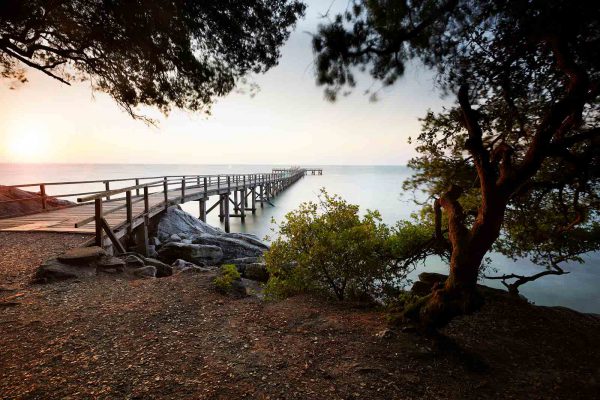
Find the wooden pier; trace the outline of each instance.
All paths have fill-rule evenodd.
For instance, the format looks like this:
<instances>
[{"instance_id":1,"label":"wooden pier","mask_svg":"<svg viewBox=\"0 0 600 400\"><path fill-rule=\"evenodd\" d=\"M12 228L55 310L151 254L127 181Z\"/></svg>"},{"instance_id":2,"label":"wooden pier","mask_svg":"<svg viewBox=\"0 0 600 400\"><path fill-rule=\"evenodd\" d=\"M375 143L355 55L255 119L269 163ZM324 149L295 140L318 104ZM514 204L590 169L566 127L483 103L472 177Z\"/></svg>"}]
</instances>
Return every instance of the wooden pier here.
<instances>
[{"instance_id":1,"label":"wooden pier","mask_svg":"<svg viewBox=\"0 0 600 400\"><path fill-rule=\"evenodd\" d=\"M47 198L46 189L50 186L77 185L103 183L104 190L91 192L62 194L51 196L60 198L77 196L77 205L18 217L0 219L0 231L24 231L79 233L94 234L94 244L104 247L111 247L118 252L125 252L128 244L134 244L139 251L144 253L148 243L148 229L152 220L170 206L198 200L200 220L206 221L207 214L217 211L227 233L230 229L230 218L240 218L244 224L247 213L255 214L258 206L263 207L265 203L272 205L271 199L307 174L308 170L302 168L278 169L266 174L202 175L170 176L70 182L41 183L11 186L18 188L37 187L41 207L46 210ZM129 181L134 185L111 190L111 184L126 185ZM20 201L32 201L28 199Z\"/></svg>"},{"instance_id":2,"label":"wooden pier","mask_svg":"<svg viewBox=\"0 0 600 400\"><path fill-rule=\"evenodd\" d=\"M322 168L301 168L305 171L304 172L305 175L309 174L314 175L323 175L323 171ZM293 169L287 168L273 168L272 171L274 173L284 173L284 172L292 170Z\"/></svg>"}]
</instances>

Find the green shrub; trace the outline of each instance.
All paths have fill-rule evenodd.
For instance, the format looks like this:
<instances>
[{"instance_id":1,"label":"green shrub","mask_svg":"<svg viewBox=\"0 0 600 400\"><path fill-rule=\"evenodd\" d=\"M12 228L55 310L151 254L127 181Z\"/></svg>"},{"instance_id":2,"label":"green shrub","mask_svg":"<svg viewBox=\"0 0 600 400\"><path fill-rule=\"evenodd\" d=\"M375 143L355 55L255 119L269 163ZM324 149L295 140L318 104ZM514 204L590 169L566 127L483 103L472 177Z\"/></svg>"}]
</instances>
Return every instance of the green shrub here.
<instances>
[{"instance_id":1,"label":"green shrub","mask_svg":"<svg viewBox=\"0 0 600 400\"><path fill-rule=\"evenodd\" d=\"M214 283L218 291L226 293L231 291L233 282L240 279L241 276L237 269L235 265L231 264L223 264L221 268L219 275L214 279Z\"/></svg>"},{"instance_id":2,"label":"green shrub","mask_svg":"<svg viewBox=\"0 0 600 400\"><path fill-rule=\"evenodd\" d=\"M348 203L337 195L330 195L322 188L319 203L308 202L301 204L298 209L287 214L284 220L278 227L279 236L264 257L270 277L265 289L265 294L271 298L280 298L302 292L317 291L334 296L341 300L348 298L352 299L381 298L384 288L402 285L406 272L399 270L405 267L394 260L394 248L399 246L387 227L381 223L381 217L377 211L369 211L363 216L359 216L359 207Z\"/></svg>"}]
</instances>

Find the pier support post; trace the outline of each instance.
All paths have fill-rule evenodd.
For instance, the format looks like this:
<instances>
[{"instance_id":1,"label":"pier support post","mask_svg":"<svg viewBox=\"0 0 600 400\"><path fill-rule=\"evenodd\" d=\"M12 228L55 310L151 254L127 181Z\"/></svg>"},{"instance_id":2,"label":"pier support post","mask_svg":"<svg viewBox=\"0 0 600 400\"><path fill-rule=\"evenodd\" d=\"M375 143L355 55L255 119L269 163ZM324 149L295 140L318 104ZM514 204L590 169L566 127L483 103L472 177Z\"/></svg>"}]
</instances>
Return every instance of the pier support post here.
<instances>
[{"instance_id":1,"label":"pier support post","mask_svg":"<svg viewBox=\"0 0 600 400\"><path fill-rule=\"evenodd\" d=\"M237 215L239 211L238 194L238 189L234 190L234 200L233 198L234 204L234 214L236 214Z\"/></svg>"},{"instance_id":2,"label":"pier support post","mask_svg":"<svg viewBox=\"0 0 600 400\"><path fill-rule=\"evenodd\" d=\"M230 221L229 208L229 204L230 200L229 199L230 193L228 193L223 196L224 200L224 216L225 232L228 233L230 232Z\"/></svg>"},{"instance_id":3,"label":"pier support post","mask_svg":"<svg viewBox=\"0 0 600 400\"><path fill-rule=\"evenodd\" d=\"M206 203L207 199L205 198L199 200L199 219L204 222L206 222Z\"/></svg>"},{"instance_id":4,"label":"pier support post","mask_svg":"<svg viewBox=\"0 0 600 400\"><path fill-rule=\"evenodd\" d=\"M224 198L223 194L219 194L219 218L220 222L223 222L224 220Z\"/></svg>"},{"instance_id":5,"label":"pier support post","mask_svg":"<svg viewBox=\"0 0 600 400\"><path fill-rule=\"evenodd\" d=\"M246 201L245 192L245 188L244 190L240 190L240 194L241 200L240 198L241 205L239 208L241 216L241 223L245 223L245 212L246 204L245 206Z\"/></svg>"},{"instance_id":6,"label":"pier support post","mask_svg":"<svg viewBox=\"0 0 600 400\"><path fill-rule=\"evenodd\" d=\"M253 215L257 214L256 213L256 186L253 186L251 189L251 210Z\"/></svg>"}]
</instances>

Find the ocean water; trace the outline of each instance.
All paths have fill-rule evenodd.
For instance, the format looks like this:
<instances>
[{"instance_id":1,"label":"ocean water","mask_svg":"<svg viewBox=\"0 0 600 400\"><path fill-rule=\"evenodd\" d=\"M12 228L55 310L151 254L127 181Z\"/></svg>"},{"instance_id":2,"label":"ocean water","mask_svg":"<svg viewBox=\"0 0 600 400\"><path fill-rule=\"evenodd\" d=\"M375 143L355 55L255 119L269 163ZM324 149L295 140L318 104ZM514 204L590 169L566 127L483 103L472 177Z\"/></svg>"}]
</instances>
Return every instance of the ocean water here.
<instances>
[{"instance_id":1,"label":"ocean water","mask_svg":"<svg viewBox=\"0 0 600 400\"><path fill-rule=\"evenodd\" d=\"M273 201L274 206L266 205L254 215L247 214L245 225L237 218L231 219L231 231L236 232L249 232L263 238L268 235L273 235L273 219L280 222L287 213L304 201L317 200L321 188L340 195L350 202L359 205L362 212L371 209L379 210L385 223L394 224L399 220L407 218L418 209L413 202L412 193L402 193L402 182L411 172L405 166L313 166L323 168L323 175L308 175L277 196ZM73 181L171 175L258 173L270 172L275 165L157 165L111 164L52 164L48 165L32 164L0 164L0 185L64 181ZM522 294L538 305L564 306L585 312L600 313L600 253L585 255L585 263L569 265L564 268L570 273L562 276L548 276L522 286ZM493 266L503 273L533 274L541 270L526 260L512 261L498 254L492 254ZM103 190L103 183L70 186L48 186L48 195L98 190ZM424 270L436 272L447 272L447 266L440 260L431 258L425 267L418 270L412 276ZM190 202L181 206L187 211L197 216L199 212L197 202ZM214 212L209 214L207 222L214 226L221 226L217 216ZM497 281L483 281L488 286L502 287ZM130 186L132 182L111 185L111 188Z\"/></svg>"}]
</instances>

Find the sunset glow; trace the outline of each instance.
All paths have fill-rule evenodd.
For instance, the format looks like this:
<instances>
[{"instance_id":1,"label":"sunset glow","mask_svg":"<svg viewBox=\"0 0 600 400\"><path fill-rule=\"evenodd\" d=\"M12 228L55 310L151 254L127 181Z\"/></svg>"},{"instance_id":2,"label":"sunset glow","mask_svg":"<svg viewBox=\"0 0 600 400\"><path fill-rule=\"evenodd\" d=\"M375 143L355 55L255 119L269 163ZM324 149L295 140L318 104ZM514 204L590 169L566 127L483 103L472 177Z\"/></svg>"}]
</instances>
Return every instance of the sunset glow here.
<instances>
[{"instance_id":1,"label":"sunset glow","mask_svg":"<svg viewBox=\"0 0 600 400\"><path fill-rule=\"evenodd\" d=\"M26 162L39 162L47 158L50 152L48 137L48 133L44 127L40 124L25 122L12 127L6 141L6 146L8 155L13 161Z\"/></svg>"}]
</instances>

